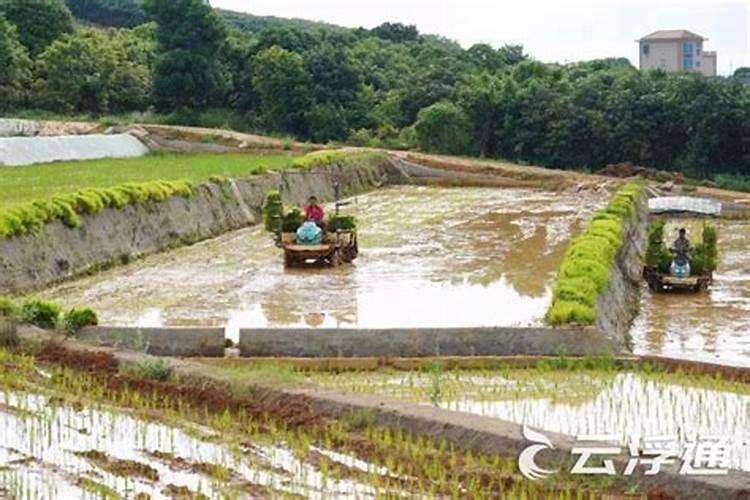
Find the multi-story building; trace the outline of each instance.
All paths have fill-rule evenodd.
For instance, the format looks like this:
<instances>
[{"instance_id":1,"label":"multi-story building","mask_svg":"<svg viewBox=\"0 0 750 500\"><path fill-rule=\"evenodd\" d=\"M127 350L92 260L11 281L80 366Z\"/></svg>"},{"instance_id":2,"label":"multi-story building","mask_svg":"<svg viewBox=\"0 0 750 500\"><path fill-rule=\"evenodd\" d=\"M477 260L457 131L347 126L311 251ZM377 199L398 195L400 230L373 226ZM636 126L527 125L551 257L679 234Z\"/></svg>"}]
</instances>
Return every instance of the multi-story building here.
<instances>
[{"instance_id":1,"label":"multi-story building","mask_svg":"<svg viewBox=\"0 0 750 500\"><path fill-rule=\"evenodd\" d=\"M641 70L660 69L670 72L697 72L707 76L715 76L717 72L717 56L715 51L703 51L703 44L707 39L695 33L685 30L665 30L652 33L638 40L639 46L639 65Z\"/></svg>"}]
</instances>

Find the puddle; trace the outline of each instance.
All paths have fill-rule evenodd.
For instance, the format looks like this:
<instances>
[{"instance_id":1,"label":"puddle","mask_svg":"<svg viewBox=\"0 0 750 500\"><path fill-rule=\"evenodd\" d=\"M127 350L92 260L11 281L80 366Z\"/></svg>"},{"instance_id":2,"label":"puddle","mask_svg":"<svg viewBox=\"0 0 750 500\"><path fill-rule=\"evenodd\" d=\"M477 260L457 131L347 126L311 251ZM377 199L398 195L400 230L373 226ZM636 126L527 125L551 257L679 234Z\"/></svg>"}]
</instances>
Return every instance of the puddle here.
<instances>
[{"instance_id":1,"label":"puddle","mask_svg":"<svg viewBox=\"0 0 750 500\"><path fill-rule=\"evenodd\" d=\"M719 266L714 275L714 282L708 293L698 294L663 294L651 293L645 286L642 293L641 312L631 330L635 354L651 354L740 366L750 366L750 338L747 334L750 330L750 251L747 246L750 241L750 222L718 221L716 223L719 233Z\"/></svg>"},{"instance_id":2,"label":"puddle","mask_svg":"<svg viewBox=\"0 0 750 500\"><path fill-rule=\"evenodd\" d=\"M699 437L716 436L729 439L731 444L729 462L732 469L750 471L750 396L715 388L677 384L678 375L645 375L627 372L513 370L504 374L492 372L420 372L408 374L362 373L340 375L314 374L309 376L311 381L326 387L353 392L365 392L407 401L434 404L446 409L476 414L532 426L539 429L571 435L608 435L622 447L634 440L670 436L683 443Z\"/></svg>"},{"instance_id":3,"label":"puddle","mask_svg":"<svg viewBox=\"0 0 750 500\"><path fill-rule=\"evenodd\" d=\"M179 491L205 495L210 498L239 498L251 491L262 497L285 495L300 495L310 499L334 496L357 497L375 497L379 490L375 486L347 478L334 478L310 463L301 460L278 439L269 439L273 444L222 445L219 439L206 439L205 431L193 432L107 410L52 404L47 396L8 391L0 394L0 496L7 494L12 498L100 498L105 491L130 499L144 493L153 498L172 498L171 492ZM326 450L310 445L309 452L324 453L331 463L356 468L367 474L390 475L394 473L382 466L376 466L342 453Z\"/></svg>"},{"instance_id":4,"label":"puddle","mask_svg":"<svg viewBox=\"0 0 750 500\"><path fill-rule=\"evenodd\" d=\"M270 235L259 228L249 228L189 247L162 254L54 288L45 294L68 305L85 304L97 309L103 324L146 326L227 326L228 337L237 340L239 327L358 327L362 328L462 326L526 326L540 323L549 304L554 276L566 248L569 235L606 201L603 193L575 193L559 194L525 190L481 189L441 189L409 186L385 189L358 197L347 210L359 217L361 253L354 265L334 269L284 270L280 251L273 246Z\"/></svg>"}]
</instances>

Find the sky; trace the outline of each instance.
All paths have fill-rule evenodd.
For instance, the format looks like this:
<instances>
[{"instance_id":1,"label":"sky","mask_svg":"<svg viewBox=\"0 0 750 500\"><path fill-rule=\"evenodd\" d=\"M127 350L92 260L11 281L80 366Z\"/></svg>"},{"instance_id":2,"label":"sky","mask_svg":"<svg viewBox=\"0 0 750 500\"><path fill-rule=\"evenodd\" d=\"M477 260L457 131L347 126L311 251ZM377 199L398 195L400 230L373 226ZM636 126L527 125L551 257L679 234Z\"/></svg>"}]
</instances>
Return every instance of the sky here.
<instances>
[{"instance_id":1,"label":"sky","mask_svg":"<svg viewBox=\"0 0 750 500\"><path fill-rule=\"evenodd\" d=\"M322 21L343 26L371 28L385 22L398 22L416 25L422 33L437 34L456 40L465 48L477 43L488 43L497 47L507 43L522 44L530 55L542 61L564 63L606 57L627 57L637 66L638 48L635 40L656 30L669 29L687 29L708 38L703 50L716 50L718 54L719 74L727 75L739 66L750 66L750 0L587 0L365 0L211 0L212 6L255 14Z\"/></svg>"}]
</instances>

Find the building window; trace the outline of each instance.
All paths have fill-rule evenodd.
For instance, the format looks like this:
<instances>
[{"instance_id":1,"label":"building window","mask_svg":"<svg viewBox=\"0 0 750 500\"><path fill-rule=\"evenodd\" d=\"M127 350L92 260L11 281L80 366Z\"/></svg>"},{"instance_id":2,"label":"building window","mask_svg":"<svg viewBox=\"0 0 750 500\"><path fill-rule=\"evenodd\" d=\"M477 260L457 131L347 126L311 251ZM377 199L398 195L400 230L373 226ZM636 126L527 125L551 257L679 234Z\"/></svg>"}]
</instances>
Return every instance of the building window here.
<instances>
[{"instance_id":1,"label":"building window","mask_svg":"<svg viewBox=\"0 0 750 500\"><path fill-rule=\"evenodd\" d=\"M701 64L701 62L699 61L695 61L695 66L696 68L700 68Z\"/></svg>"},{"instance_id":2,"label":"building window","mask_svg":"<svg viewBox=\"0 0 750 500\"><path fill-rule=\"evenodd\" d=\"M685 42L683 45L683 69L687 71L688 70L692 70L695 66L695 47L693 43L689 42Z\"/></svg>"},{"instance_id":3,"label":"building window","mask_svg":"<svg viewBox=\"0 0 750 500\"><path fill-rule=\"evenodd\" d=\"M650 52L650 48L649 44L644 44L642 48L644 56L648 56Z\"/></svg>"}]
</instances>

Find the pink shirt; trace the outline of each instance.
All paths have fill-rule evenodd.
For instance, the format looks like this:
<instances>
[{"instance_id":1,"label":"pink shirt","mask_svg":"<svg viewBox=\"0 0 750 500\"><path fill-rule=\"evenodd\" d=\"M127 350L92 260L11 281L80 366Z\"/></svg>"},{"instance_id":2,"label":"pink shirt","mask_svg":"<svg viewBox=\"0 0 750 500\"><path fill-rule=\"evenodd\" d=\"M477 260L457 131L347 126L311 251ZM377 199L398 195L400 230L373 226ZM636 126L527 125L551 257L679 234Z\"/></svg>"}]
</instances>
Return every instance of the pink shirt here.
<instances>
[{"instance_id":1,"label":"pink shirt","mask_svg":"<svg viewBox=\"0 0 750 500\"><path fill-rule=\"evenodd\" d=\"M310 205L305 208L305 219L318 222L323 220L324 216L324 209L317 205Z\"/></svg>"}]
</instances>

